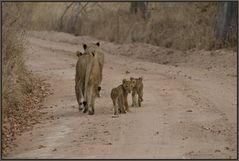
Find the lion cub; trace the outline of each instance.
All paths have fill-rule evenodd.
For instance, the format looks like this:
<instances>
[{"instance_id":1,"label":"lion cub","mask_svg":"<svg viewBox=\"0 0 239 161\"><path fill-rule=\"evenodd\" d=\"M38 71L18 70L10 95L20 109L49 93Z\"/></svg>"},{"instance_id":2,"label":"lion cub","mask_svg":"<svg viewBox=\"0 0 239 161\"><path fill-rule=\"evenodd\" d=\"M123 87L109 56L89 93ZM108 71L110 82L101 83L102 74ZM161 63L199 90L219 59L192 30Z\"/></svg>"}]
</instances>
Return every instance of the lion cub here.
<instances>
[{"instance_id":1,"label":"lion cub","mask_svg":"<svg viewBox=\"0 0 239 161\"><path fill-rule=\"evenodd\" d=\"M120 113L126 113L126 111L129 111L127 96L132 90L133 86L131 82L131 81L124 79L123 78L122 84L117 87L118 88L113 88L111 91L111 100L112 98L114 108L112 109L114 110L113 115L118 115L118 109ZM118 104L118 108L117 109L116 103Z\"/></svg>"},{"instance_id":2,"label":"lion cub","mask_svg":"<svg viewBox=\"0 0 239 161\"><path fill-rule=\"evenodd\" d=\"M138 98L138 103L139 107L141 107L141 103L143 100L143 81L142 83L143 78L142 77L136 78L131 77L130 79L133 85L134 85L132 91L132 107L136 107L137 105L137 101L136 94L137 92Z\"/></svg>"}]
</instances>

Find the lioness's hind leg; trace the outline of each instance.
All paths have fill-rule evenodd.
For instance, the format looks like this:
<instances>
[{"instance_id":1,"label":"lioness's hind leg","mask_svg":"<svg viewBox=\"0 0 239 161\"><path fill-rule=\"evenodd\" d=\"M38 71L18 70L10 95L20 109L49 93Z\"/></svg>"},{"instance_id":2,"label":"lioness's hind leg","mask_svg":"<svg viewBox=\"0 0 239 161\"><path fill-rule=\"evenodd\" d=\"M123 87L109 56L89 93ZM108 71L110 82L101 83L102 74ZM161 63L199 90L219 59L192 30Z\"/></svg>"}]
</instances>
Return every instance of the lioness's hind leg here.
<instances>
[{"instance_id":1,"label":"lioness's hind leg","mask_svg":"<svg viewBox=\"0 0 239 161\"><path fill-rule=\"evenodd\" d=\"M97 95L97 97L100 97L100 94L101 88L102 87L98 86Z\"/></svg>"},{"instance_id":2,"label":"lioness's hind leg","mask_svg":"<svg viewBox=\"0 0 239 161\"><path fill-rule=\"evenodd\" d=\"M79 101L80 101L79 105L79 109L80 111L84 109L83 106L84 96L83 98L82 88L80 88L79 95Z\"/></svg>"},{"instance_id":3,"label":"lioness's hind leg","mask_svg":"<svg viewBox=\"0 0 239 161\"><path fill-rule=\"evenodd\" d=\"M88 105L86 101L83 101L84 108L83 113L86 113L88 110Z\"/></svg>"},{"instance_id":4,"label":"lioness's hind leg","mask_svg":"<svg viewBox=\"0 0 239 161\"><path fill-rule=\"evenodd\" d=\"M88 95L88 99L87 100L89 104L88 105L89 109L88 114L90 115L94 115L94 104L95 100L94 102L95 98L93 94L93 86L91 87L90 88Z\"/></svg>"},{"instance_id":5,"label":"lioness's hind leg","mask_svg":"<svg viewBox=\"0 0 239 161\"><path fill-rule=\"evenodd\" d=\"M78 108L80 112L83 108L82 107L82 102L83 96L82 91L80 85L80 81L78 81L75 86L75 91L77 99L78 104Z\"/></svg>"},{"instance_id":6,"label":"lioness's hind leg","mask_svg":"<svg viewBox=\"0 0 239 161\"><path fill-rule=\"evenodd\" d=\"M79 94L79 90L77 84L75 86L75 91L76 97L78 104L79 105L80 105Z\"/></svg>"}]
</instances>

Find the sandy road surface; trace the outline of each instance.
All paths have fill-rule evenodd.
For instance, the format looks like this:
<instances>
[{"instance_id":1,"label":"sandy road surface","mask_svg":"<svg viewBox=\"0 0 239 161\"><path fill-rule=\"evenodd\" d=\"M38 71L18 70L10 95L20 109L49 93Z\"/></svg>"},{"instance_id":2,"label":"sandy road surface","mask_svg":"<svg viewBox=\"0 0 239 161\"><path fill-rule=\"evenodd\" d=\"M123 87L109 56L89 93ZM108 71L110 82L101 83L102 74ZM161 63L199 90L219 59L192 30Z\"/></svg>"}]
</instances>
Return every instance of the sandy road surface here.
<instances>
[{"instance_id":1,"label":"sandy road surface","mask_svg":"<svg viewBox=\"0 0 239 161\"><path fill-rule=\"evenodd\" d=\"M63 158L67 159L72 158L170 158L236 158L236 77L232 75L224 76L216 73L201 69L157 64L118 55L105 54L105 64L103 74L103 81L102 85L101 98L97 99L95 115L91 116L78 111L74 90L74 82L75 66L77 58L74 53L77 50L82 50L81 43L95 41L88 37L75 37L68 34L52 32L37 32L29 35L29 44L26 54L27 65L31 70L47 80L51 85L53 92L44 102L44 106L50 107L43 110L47 113L41 123L35 126L32 131L27 132L18 138L16 142L18 146L9 154L8 158ZM143 76L144 80L144 100L142 108L131 108L131 112L116 118L112 118L112 103L110 99L110 90L121 82L123 78L128 78L131 76ZM102 41L101 46L107 50L114 46L114 44ZM126 71L130 72L128 75ZM131 98L129 102L131 105Z\"/></svg>"}]
</instances>

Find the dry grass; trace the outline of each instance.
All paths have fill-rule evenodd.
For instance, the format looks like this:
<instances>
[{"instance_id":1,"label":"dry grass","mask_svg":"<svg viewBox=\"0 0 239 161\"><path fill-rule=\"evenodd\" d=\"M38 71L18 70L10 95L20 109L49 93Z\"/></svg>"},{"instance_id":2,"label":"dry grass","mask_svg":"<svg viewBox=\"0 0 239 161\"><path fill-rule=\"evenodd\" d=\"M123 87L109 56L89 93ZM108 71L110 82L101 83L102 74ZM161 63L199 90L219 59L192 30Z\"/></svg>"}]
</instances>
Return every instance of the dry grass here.
<instances>
[{"instance_id":1,"label":"dry grass","mask_svg":"<svg viewBox=\"0 0 239 161\"><path fill-rule=\"evenodd\" d=\"M23 57L25 42L25 36L23 28L25 22L28 17L21 14L20 10L25 8L15 3L3 3L3 10L2 41L2 49L3 75L2 79L3 91L2 90L3 98L2 102L3 108L3 130L2 128L3 136L3 145L2 154L5 156L13 146L12 144L16 136L22 132L30 128L32 124L36 123L38 120L40 102L41 98L45 95L45 91L40 88L45 85L45 84L31 73L27 71L25 66Z\"/></svg>"},{"instance_id":2,"label":"dry grass","mask_svg":"<svg viewBox=\"0 0 239 161\"><path fill-rule=\"evenodd\" d=\"M25 71L24 62L22 56L22 54L24 50L24 46L23 41L24 43L23 31L21 31L17 23L13 24L12 23L17 19L9 14L16 6L12 7L9 6L11 5L3 5L3 11L4 15L3 20L3 36L2 34L3 44L2 48L3 54L3 107L10 107L17 108L16 106L22 100L21 98L21 94L23 91L22 87L28 85L25 85L25 82L21 82L22 86L18 83L20 81L18 80L23 80L27 82L29 80L24 80L24 75Z\"/></svg>"},{"instance_id":3,"label":"dry grass","mask_svg":"<svg viewBox=\"0 0 239 161\"><path fill-rule=\"evenodd\" d=\"M70 2L59 2L55 3L51 2L47 3L43 2L41 3L31 3L34 7L32 17L31 29L36 30L54 30L72 33L76 35L89 35L104 40L120 43L143 42L175 49L186 50L194 48L205 49L210 49L216 46L217 41L214 36L215 17L218 11L219 3L215 2L150 2L148 7L151 13L150 20L146 21L139 15L132 15L129 11L130 3L126 2L108 3L99 3L89 2L84 11L79 9L76 2L72 5L75 7L71 7L62 19L62 26L61 23L61 18L66 6L70 4ZM83 7L87 2L82 2ZM80 12L79 16L77 18L77 12ZM230 46L231 45L221 46L222 47ZM27 6L30 3L26 3ZM231 42L227 42L229 45Z\"/></svg>"}]
</instances>

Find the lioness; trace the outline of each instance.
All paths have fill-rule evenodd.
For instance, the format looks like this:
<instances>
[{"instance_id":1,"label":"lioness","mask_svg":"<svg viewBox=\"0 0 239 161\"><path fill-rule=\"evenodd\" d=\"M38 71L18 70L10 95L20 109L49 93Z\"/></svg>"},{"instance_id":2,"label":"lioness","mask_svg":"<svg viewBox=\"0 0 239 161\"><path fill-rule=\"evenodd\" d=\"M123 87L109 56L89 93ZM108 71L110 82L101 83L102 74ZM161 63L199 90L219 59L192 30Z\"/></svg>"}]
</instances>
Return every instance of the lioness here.
<instances>
[{"instance_id":1,"label":"lioness","mask_svg":"<svg viewBox=\"0 0 239 161\"><path fill-rule=\"evenodd\" d=\"M85 105L85 109L84 112L88 111L89 108L89 114L92 115L94 114L94 112L95 98L98 96L99 88L102 78L102 75L100 67L99 59L95 56L90 55L86 70L85 85L84 90L85 98L85 102L82 103Z\"/></svg>"},{"instance_id":2,"label":"lioness","mask_svg":"<svg viewBox=\"0 0 239 161\"><path fill-rule=\"evenodd\" d=\"M77 51L76 54L78 57L86 55L88 53L83 52L85 53L83 53L79 51ZM97 96L100 97L100 93L101 87L99 85L98 89ZM78 109L81 110L83 108ZM85 62L84 59L83 61ZM78 103L80 104L79 101ZM81 62L80 64L82 64ZM78 96L76 97L78 98ZM102 67L103 67L103 66L102 65ZM82 70L82 67L81 68ZM77 94L76 93L76 95L77 95ZM78 100L79 99L77 99L77 100ZM82 103L81 104L82 106Z\"/></svg>"},{"instance_id":3,"label":"lioness","mask_svg":"<svg viewBox=\"0 0 239 161\"><path fill-rule=\"evenodd\" d=\"M113 115L118 115L118 111L119 109L120 113L126 113L126 111L129 111L127 96L131 91L133 86L132 87L131 81L124 79L123 78L122 84L117 87L112 89L111 92L111 98L113 102ZM117 108L116 104L117 102L118 106Z\"/></svg>"},{"instance_id":4,"label":"lioness","mask_svg":"<svg viewBox=\"0 0 239 161\"><path fill-rule=\"evenodd\" d=\"M78 57L78 60L76 66L75 83L75 90L77 101L79 106L79 110L80 110L84 109L82 107L84 99L84 94L85 78L87 65L87 61L86 60L88 59L89 55L87 57L87 55L82 53L82 52L77 51L76 53Z\"/></svg>"},{"instance_id":5,"label":"lioness","mask_svg":"<svg viewBox=\"0 0 239 161\"><path fill-rule=\"evenodd\" d=\"M134 107L138 106L137 105L136 101L137 103L136 92L138 96L138 103L139 107L141 107L141 103L143 100L143 81L142 83L143 78L142 77L136 78L131 77L130 79L132 83L134 86L132 90L132 106Z\"/></svg>"},{"instance_id":6,"label":"lioness","mask_svg":"<svg viewBox=\"0 0 239 161\"><path fill-rule=\"evenodd\" d=\"M101 77L100 78L100 85L102 81L102 79L103 75L102 77L104 62L104 53L100 47L100 43L98 42L96 43L83 44L83 46L85 53L83 54L91 54L95 56L97 56L95 57L99 60ZM100 86L99 88L101 88Z\"/></svg>"},{"instance_id":7,"label":"lioness","mask_svg":"<svg viewBox=\"0 0 239 161\"><path fill-rule=\"evenodd\" d=\"M94 114L94 111L95 97L99 96L99 92L101 88L100 84L102 80L102 71L104 60L103 62L102 56L103 58L103 53L99 54L96 50L92 50L92 47L88 47L86 44L82 44L85 51L84 53L78 52L77 53L78 59L76 67L75 84L75 90L77 99L79 106L79 110L83 109L81 108L82 104L84 105L84 109L83 111L84 113L88 111L89 110L90 115Z\"/></svg>"}]
</instances>

